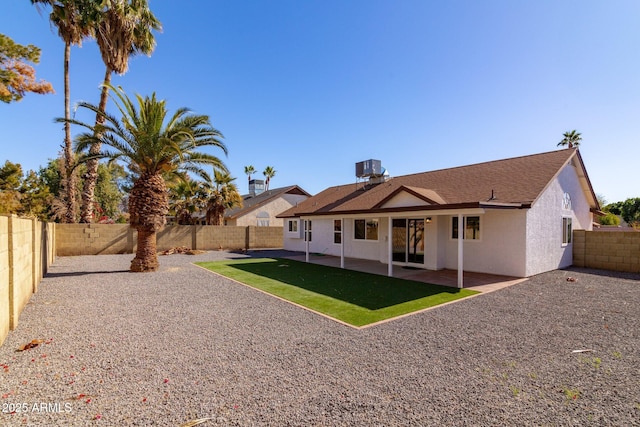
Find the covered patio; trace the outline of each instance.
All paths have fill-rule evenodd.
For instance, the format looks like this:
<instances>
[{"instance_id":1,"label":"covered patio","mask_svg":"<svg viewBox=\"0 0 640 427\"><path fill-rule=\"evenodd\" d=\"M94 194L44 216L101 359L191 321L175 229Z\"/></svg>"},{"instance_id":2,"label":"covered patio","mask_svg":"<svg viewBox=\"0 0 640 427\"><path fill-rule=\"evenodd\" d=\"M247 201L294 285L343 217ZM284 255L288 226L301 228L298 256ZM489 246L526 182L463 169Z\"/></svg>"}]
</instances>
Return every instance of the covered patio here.
<instances>
[{"instance_id":1,"label":"covered patio","mask_svg":"<svg viewBox=\"0 0 640 427\"><path fill-rule=\"evenodd\" d=\"M452 287L458 287L458 271L445 269L436 271L409 267L393 266L393 277ZM485 293L490 292L523 282L528 279L507 276L468 272L464 271L464 288L476 290ZM352 258L344 258L344 268L359 271L382 275L388 275L388 265L377 261ZM316 254L309 254L309 262L340 268L341 261L340 257ZM297 254L286 257L299 261L305 262L306 254Z\"/></svg>"}]
</instances>

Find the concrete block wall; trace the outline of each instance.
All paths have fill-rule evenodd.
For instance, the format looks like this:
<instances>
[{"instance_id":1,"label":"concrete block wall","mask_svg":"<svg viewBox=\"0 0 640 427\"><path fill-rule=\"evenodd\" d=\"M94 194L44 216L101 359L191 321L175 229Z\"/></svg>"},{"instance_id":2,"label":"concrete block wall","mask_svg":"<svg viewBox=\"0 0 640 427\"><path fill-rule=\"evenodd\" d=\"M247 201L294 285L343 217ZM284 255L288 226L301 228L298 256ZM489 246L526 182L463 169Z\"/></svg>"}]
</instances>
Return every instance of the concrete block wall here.
<instances>
[{"instance_id":1,"label":"concrete block wall","mask_svg":"<svg viewBox=\"0 0 640 427\"><path fill-rule=\"evenodd\" d=\"M157 233L157 250L161 251L180 246L203 250L270 248L283 248L283 227L229 226L201 226L172 225L166 227ZM134 253L136 248L137 232L126 224L55 224L55 237L56 255L63 256Z\"/></svg>"},{"instance_id":2,"label":"concrete block wall","mask_svg":"<svg viewBox=\"0 0 640 427\"><path fill-rule=\"evenodd\" d=\"M132 253L135 247L135 230L131 228L128 224L55 224L55 238L56 254L60 256L87 255Z\"/></svg>"},{"instance_id":3,"label":"concrete block wall","mask_svg":"<svg viewBox=\"0 0 640 427\"><path fill-rule=\"evenodd\" d=\"M575 230L573 236L573 266L602 269L617 271L640 273L640 232L593 231Z\"/></svg>"},{"instance_id":4,"label":"concrete block wall","mask_svg":"<svg viewBox=\"0 0 640 427\"><path fill-rule=\"evenodd\" d=\"M10 298L9 287L10 273L9 250L9 218L5 216L0 216L0 346L4 341L10 331Z\"/></svg>"},{"instance_id":5,"label":"concrete block wall","mask_svg":"<svg viewBox=\"0 0 640 427\"><path fill-rule=\"evenodd\" d=\"M10 270L10 328L14 330L18 323L19 314L22 312L35 288L34 271L34 265L33 228L34 220L21 218L13 216L9 218L9 234Z\"/></svg>"},{"instance_id":6,"label":"concrete block wall","mask_svg":"<svg viewBox=\"0 0 640 427\"><path fill-rule=\"evenodd\" d=\"M54 261L54 236L52 224L45 224L33 219L20 218L13 215L0 215L0 345L4 342L9 331L17 327L20 315L33 293L37 291L40 282L49 265Z\"/></svg>"}]
</instances>

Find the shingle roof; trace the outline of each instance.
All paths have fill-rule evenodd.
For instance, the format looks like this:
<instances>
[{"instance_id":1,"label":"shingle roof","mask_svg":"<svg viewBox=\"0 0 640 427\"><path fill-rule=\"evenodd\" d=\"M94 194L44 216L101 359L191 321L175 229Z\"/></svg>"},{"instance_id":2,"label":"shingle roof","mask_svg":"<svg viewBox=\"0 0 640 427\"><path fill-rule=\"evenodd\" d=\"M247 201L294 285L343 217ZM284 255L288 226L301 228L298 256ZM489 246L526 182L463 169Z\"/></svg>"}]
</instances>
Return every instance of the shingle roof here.
<instances>
[{"instance_id":1,"label":"shingle roof","mask_svg":"<svg viewBox=\"0 0 640 427\"><path fill-rule=\"evenodd\" d=\"M243 207L231 209L225 211L224 218L237 218L250 212L285 194L296 194L310 196L312 196L297 185L294 185L267 190L255 196L247 195L243 195Z\"/></svg>"},{"instance_id":2,"label":"shingle roof","mask_svg":"<svg viewBox=\"0 0 640 427\"><path fill-rule=\"evenodd\" d=\"M370 212L385 212L384 203L400 192L404 191L430 203L427 209L458 208L484 205L493 205L515 207L530 207L565 165L576 158L593 196L592 190L578 151L573 148L555 151L427 172L395 177L379 184L367 185L360 183L331 187L304 201L279 215L279 217L295 217L305 215L322 215ZM426 208L422 202L419 209Z\"/></svg>"}]
</instances>

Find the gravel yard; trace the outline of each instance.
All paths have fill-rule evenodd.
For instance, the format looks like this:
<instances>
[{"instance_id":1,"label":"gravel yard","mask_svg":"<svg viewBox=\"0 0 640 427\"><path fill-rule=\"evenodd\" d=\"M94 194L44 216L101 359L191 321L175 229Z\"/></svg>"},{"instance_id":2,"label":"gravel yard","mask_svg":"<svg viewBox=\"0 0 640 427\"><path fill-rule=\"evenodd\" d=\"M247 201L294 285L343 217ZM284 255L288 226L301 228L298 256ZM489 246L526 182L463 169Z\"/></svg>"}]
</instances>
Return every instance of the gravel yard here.
<instances>
[{"instance_id":1,"label":"gravel yard","mask_svg":"<svg viewBox=\"0 0 640 427\"><path fill-rule=\"evenodd\" d=\"M640 276L583 270L563 270L538 275L521 284L362 330L353 329L228 280L191 264L193 262L243 256L226 252L211 252L200 255L175 255L160 257L161 271L152 274L128 273L132 254L58 258L0 350L1 426L177 426L195 418L212 418L202 426L440 426L561 425L565 426L640 425ZM39 346L19 353L15 350L34 339L45 340Z\"/></svg>"}]
</instances>

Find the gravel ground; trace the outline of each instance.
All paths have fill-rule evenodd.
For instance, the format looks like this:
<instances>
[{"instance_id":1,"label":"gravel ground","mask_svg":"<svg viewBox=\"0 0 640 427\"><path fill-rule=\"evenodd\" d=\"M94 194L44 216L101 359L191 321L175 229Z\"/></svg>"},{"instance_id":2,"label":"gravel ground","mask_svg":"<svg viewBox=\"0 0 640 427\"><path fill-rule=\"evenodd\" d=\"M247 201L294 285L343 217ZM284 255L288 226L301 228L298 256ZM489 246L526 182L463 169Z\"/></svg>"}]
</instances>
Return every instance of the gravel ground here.
<instances>
[{"instance_id":1,"label":"gravel ground","mask_svg":"<svg viewBox=\"0 0 640 427\"><path fill-rule=\"evenodd\" d=\"M212 419L203 425L260 426L497 426L508 425L619 426L640 425L640 276L583 270L563 270L538 275L519 285L362 330L353 329L217 276L191 264L192 262L242 256L225 252L212 252L196 256L176 255L161 257L161 271L151 274L127 273L132 255L94 256L58 258L21 316L18 328L11 333L0 350L0 425L99 426L176 426L193 419L207 417ZM35 338L46 342L22 353L14 350Z\"/></svg>"}]
</instances>

